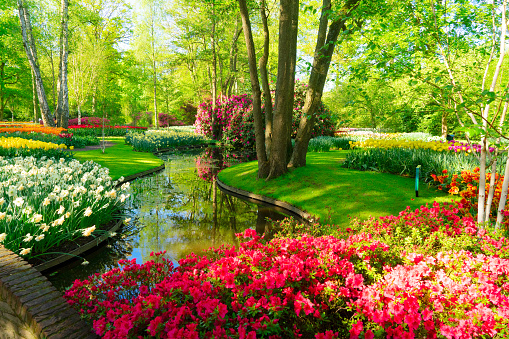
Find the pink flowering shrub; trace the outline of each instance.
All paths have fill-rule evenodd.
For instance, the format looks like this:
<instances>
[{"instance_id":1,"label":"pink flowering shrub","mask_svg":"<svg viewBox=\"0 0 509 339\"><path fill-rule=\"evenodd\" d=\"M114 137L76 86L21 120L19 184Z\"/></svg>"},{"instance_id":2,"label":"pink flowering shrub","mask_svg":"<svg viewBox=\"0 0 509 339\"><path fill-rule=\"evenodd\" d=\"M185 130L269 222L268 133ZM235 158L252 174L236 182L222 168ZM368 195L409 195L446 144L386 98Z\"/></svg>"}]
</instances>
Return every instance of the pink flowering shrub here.
<instances>
[{"instance_id":1,"label":"pink flowering shrub","mask_svg":"<svg viewBox=\"0 0 509 339\"><path fill-rule=\"evenodd\" d=\"M213 111L211 101L204 102L199 106L194 127L197 133L202 134L210 138L214 135L211 124L213 115L215 116L217 127L215 134L217 139L228 145L235 147L254 147L255 140L254 129L254 119L252 113L252 98L247 94L235 96L228 98L220 98L216 100L216 107ZM316 115L315 125L312 133L312 137L319 136L334 136L334 125L331 118L331 113L323 103L320 103ZM300 82L296 82L294 106L292 121L292 139L296 136L304 104L307 86Z\"/></svg>"},{"instance_id":2,"label":"pink flowering shrub","mask_svg":"<svg viewBox=\"0 0 509 339\"><path fill-rule=\"evenodd\" d=\"M351 329L351 338L358 338L362 332L365 338L373 338L374 331L380 336L391 338L435 338L439 335L449 338L461 339L474 338L485 336L493 337L496 333L509 335L509 260L481 255L476 256L466 251L441 253L434 257L412 254L406 255L407 264L396 266L378 282L364 289L361 298L353 303L359 312L355 315L359 320Z\"/></svg>"},{"instance_id":3,"label":"pink flowering shrub","mask_svg":"<svg viewBox=\"0 0 509 339\"><path fill-rule=\"evenodd\" d=\"M84 281L78 281L64 294L69 303L80 309L83 317L93 321L94 330L105 338L133 338L146 335L163 338L265 338L312 337L317 332L329 338L334 328L335 335L348 333L345 323L350 314L345 310L348 302L359 298L364 287L362 276L355 273L354 266L349 260L356 255L351 240L342 240L332 237L303 237L299 239L277 239L264 244L254 230L248 230L241 236L253 238L241 244L240 248L224 247L212 250L205 256L191 255L179 262L180 266L174 269L166 259L156 256L160 263L148 262L142 265L127 261L122 261L123 269L117 269L101 275L95 275ZM372 247L384 246L372 243Z\"/></svg>"},{"instance_id":4,"label":"pink flowering shrub","mask_svg":"<svg viewBox=\"0 0 509 339\"><path fill-rule=\"evenodd\" d=\"M81 125L102 125L103 118L97 117L82 117L81 120ZM78 118L72 118L74 119L69 119L68 124L69 126L74 125L78 125ZM106 125L109 125L110 120L105 118L104 117L104 121Z\"/></svg>"},{"instance_id":5,"label":"pink flowering shrub","mask_svg":"<svg viewBox=\"0 0 509 339\"><path fill-rule=\"evenodd\" d=\"M462 215L456 204L435 204L411 211L407 209L398 215L354 223L345 232L328 225L324 228L329 235L319 236L324 232L318 223L310 226L295 225L287 220L280 222L280 232L269 243L258 236L253 229L237 236L244 239L239 248L225 247L210 250L201 256L193 254L181 260L176 268L158 253L152 261L139 265L132 261L121 261L122 269L115 269L102 275L97 274L83 281L77 280L64 297L80 311L84 318L92 321L96 333L105 338L136 338L141 337L176 338L368 338L476 338L509 335L509 243L505 237L479 229L470 217Z\"/></svg>"}]
</instances>

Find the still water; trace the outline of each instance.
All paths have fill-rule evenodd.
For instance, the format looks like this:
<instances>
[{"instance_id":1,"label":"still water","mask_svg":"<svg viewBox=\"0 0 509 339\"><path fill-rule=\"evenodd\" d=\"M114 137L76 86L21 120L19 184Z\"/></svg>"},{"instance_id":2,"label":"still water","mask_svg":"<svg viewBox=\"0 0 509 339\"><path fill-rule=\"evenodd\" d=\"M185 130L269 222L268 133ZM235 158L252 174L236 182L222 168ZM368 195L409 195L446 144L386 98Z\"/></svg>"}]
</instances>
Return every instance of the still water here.
<instances>
[{"instance_id":1,"label":"still water","mask_svg":"<svg viewBox=\"0 0 509 339\"><path fill-rule=\"evenodd\" d=\"M56 288L62 290L70 286L75 279L83 279L96 272L103 272L116 266L119 259L136 259L137 264L149 260L151 252L166 251L167 257L176 263L190 253L199 253L211 247L218 247L224 244L238 245L235 234L254 227L260 234L269 229L270 224L266 219L281 220L286 216L272 208L237 198L221 191L216 185L215 177L221 169L242 161L249 160L252 156L240 153L225 152L219 148L208 148L202 150L160 155L165 162L165 169L157 174L131 182L130 192L125 218L131 218L129 224L118 231L116 236L110 239L107 244L85 257L89 264L84 267L79 260L46 275Z\"/></svg>"}]
</instances>

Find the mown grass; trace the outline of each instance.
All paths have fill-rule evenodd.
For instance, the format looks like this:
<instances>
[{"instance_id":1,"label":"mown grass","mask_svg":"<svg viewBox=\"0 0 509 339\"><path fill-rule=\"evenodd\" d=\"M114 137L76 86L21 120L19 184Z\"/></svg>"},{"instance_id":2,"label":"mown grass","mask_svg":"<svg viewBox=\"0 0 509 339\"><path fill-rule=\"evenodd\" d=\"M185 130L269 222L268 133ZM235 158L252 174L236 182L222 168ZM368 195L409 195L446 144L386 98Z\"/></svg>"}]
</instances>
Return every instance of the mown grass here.
<instances>
[{"instance_id":1,"label":"mown grass","mask_svg":"<svg viewBox=\"0 0 509 339\"><path fill-rule=\"evenodd\" d=\"M436 201L441 203L451 201L453 197L424 185L420 185L419 198L415 198L415 179L394 175L375 172L366 172L342 168L341 164L349 151L333 151L322 153L307 153L307 166L291 170L281 177L268 181L257 179L257 161L244 163L225 169L219 173L219 179L228 185L289 203L319 218L322 224L335 224L342 227L347 227L351 219L355 217L362 219L387 215L396 215L408 206L414 209L422 205Z\"/></svg>"},{"instance_id":2,"label":"mown grass","mask_svg":"<svg viewBox=\"0 0 509 339\"><path fill-rule=\"evenodd\" d=\"M131 146L125 144L124 137L109 137L105 140L115 142L115 146L105 148L104 155L101 149L88 151L74 152L74 158L83 162L89 160L96 162L110 170L110 176L115 180L123 176L124 177L157 167L165 163L151 153L137 152L133 151Z\"/></svg>"}]
</instances>

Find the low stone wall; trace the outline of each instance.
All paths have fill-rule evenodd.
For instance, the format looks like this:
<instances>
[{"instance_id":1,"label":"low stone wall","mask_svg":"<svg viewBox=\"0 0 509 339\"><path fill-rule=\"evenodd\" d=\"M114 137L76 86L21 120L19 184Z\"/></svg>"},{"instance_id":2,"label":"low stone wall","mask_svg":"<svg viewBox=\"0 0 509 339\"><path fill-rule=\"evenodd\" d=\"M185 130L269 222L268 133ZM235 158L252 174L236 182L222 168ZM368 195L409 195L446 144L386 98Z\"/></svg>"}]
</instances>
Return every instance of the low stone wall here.
<instances>
[{"instance_id":1,"label":"low stone wall","mask_svg":"<svg viewBox=\"0 0 509 339\"><path fill-rule=\"evenodd\" d=\"M43 275L17 255L0 245L0 338L35 338L58 339L70 338L75 339L90 339L98 337L92 332L91 327L81 320L79 314L66 303L62 296Z\"/></svg>"}]
</instances>

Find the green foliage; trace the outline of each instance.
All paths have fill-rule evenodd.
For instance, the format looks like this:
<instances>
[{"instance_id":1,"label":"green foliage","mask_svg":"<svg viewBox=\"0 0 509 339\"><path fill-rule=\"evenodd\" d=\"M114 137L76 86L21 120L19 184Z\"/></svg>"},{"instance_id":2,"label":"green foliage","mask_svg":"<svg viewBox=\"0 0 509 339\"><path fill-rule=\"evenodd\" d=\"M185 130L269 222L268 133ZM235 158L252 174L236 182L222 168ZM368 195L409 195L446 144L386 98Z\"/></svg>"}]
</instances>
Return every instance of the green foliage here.
<instances>
[{"instance_id":1,"label":"green foliage","mask_svg":"<svg viewBox=\"0 0 509 339\"><path fill-rule=\"evenodd\" d=\"M308 147L308 152L326 152L332 150L350 150L350 141L355 141L354 139L348 138L335 137L325 136L320 136L314 138L310 140Z\"/></svg>"},{"instance_id":2,"label":"green foliage","mask_svg":"<svg viewBox=\"0 0 509 339\"><path fill-rule=\"evenodd\" d=\"M183 146L199 145L207 142L207 139L202 136L195 133L184 130L169 128L168 129L158 130L149 130L142 134L134 133L128 133L125 138L126 143L132 146L135 151L147 152L151 152Z\"/></svg>"},{"instance_id":3,"label":"green foliage","mask_svg":"<svg viewBox=\"0 0 509 339\"><path fill-rule=\"evenodd\" d=\"M462 152L441 152L428 149L415 149L393 148L389 149L377 148L372 148L368 149L356 149L348 153L343 166L347 168L355 169L363 171L372 171L402 175L415 177L416 167L421 165L421 179L425 182L432 182L431 174L436 174L441 173L445 169L452 173L459 173L461 170L472 169L478 166L478 160L475 156Z\"/></svg>"}]
</instances>

